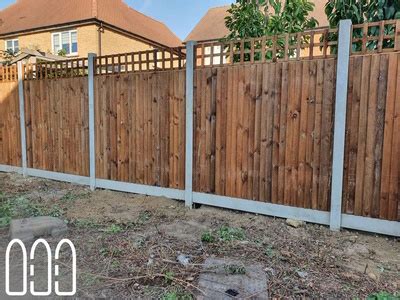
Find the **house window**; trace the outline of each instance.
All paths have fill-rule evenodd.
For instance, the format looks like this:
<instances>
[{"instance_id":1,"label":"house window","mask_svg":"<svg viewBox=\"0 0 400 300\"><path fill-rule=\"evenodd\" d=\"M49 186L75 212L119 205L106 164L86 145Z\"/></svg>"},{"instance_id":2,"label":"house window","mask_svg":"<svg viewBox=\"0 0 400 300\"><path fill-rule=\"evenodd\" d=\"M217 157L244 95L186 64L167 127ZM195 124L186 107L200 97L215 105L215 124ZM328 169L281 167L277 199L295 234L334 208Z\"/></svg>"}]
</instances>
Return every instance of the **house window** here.
<instances>
[{"instance_id":1,"label":"house window","mask_svg":"<svg viewBox=\"0 0 400 300\"><path fill-rule=\"evenodd\" d=\"M58 54L62 49L66 54L67 55L76 55L78 54L78 50L77 31L75 30L73 31L69 31L54 33L52 34L53 54Z\"/></svg>"},{"instance_id":2,"label":"house window","mask_svg":"<svg viewBox=\"0 0 400 300\"><path fill-rule=\"evenodd\" d=\"M19 52L19 43L18 39L13 39L11 40L6 40L5 45L6 51L10 52L14 54Z\"/></svg>"}]
</instances>

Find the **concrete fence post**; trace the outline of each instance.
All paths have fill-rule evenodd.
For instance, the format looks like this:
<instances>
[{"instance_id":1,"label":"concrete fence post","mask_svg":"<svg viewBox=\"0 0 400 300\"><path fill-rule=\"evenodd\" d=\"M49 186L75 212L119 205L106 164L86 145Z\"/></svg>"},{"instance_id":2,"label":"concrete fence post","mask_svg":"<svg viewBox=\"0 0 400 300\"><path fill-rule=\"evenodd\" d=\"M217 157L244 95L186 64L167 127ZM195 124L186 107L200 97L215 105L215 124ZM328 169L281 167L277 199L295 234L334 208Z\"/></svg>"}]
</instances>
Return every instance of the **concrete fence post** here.
<instances>
[{"instance_id":1,"label":"concrete fence post","mask_svg":"<svg viewBox=\"0 0 400 300\"><path fill-rule=\"evenodd\" d=\"M188 41L186 45L186 125L186 129L185 174L185 206L191 208L192 208L193 204L193 139L193 126L194 90L194 78L195 56L195 48L196 42L192 41Z\"/></svg>"},{"instance_id":2,"label":"concrete fence post","mask_svg":"<svg viewBox=\"0 0 400 300\"><path fill-rule=\"evenodd\" d=\"M96 186L96 168L95 161L96 163L95 150L95 123L94 100L94 84L95 62L96 54L90 53L88 55L88 87L89 109L89 153L90 175L90 186L91 190L95 190Z\"/></svg>"},{"instance_id":3,"label":"concrete fence post","mask_svg":"<svg viewBox=\"0 0 400 300\"><path fill-rule=\"evenodd\" d=\"M352 24L351 20L341 20L339 26L338 48L337 65L336 94L335 110L334 131L333 162L332 160L332 185L331 200L330 223L330 229L336 231L340 230L342 221L342 206L343 184L344 165L345 145L346 120L347 106L348 81L352 31Z\"/></svg>"},{"instance_id":4,"label":"concrete fence post","mask_svg":"<svg viewBox=\"0 0 400 300\"><path fill-rule=\"evenodd\" d=\"M18 77L18 81L19 103L20 122L21 140L21 151L22 167L23 177L27 176L27 151L26 138L25 115L25 111L24 90L23 83L24 79L23 77L24 75L22 62L20 60L17 65Z\"/></svg>"}]
</instances>

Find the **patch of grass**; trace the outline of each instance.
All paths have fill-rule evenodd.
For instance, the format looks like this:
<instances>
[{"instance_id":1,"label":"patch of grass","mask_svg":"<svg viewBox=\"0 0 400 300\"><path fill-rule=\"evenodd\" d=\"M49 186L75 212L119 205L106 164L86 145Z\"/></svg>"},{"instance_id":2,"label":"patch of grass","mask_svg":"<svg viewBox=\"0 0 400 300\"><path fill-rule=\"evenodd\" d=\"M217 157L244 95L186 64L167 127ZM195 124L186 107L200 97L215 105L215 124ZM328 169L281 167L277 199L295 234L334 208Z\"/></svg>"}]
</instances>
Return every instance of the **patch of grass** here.
<instances>
[{"instance_id":1,"label":"patch of grass","mask_svg":"<svg viewBox=\"0 0 400 300\"><path fill-rule=\"evenodd\" d=\"M161 297L162 300L190 300L194 299L192 295L186 291L180 289L176 289L176 290L169 291L165 293Z\"/></svg>"},{"instance_id":2,"label":"patch of grass","mask_svg":"<svg viewBox=\"0 0 400 300\"><path fill-rule=\"evenodd\" d=\"M241 241L245 239L245 232L240 228L231 227L227 226L224 226L219 229L218 234L220 240L225 241L232 241L237 240Z\"/></svg>"},{"instance_id":3,"label":"patch of grass","mask_svg":"<svg viewBox=\"0 0 400 300\"><path fill-rule=\"evenodd\" d=\"M72 191L69 191L59 200L63 201L68 202L73 202L79 199L83 199L91 197L90 196L90 192L82 193L76 193Z\"/></svg>"},{"instance_id":4,"label":"patch of grass","mask_svg":"<svg viewBox=\"0 0 400 300\"><path fill-rule=\"evenodd\" d=\"M232 264L230 265L225 265L224 268L225 272L230 275L245 275L246 273L246 268L243 266Z\"/></svg>"},{"instance_id":5,"label":"patch of grass","mask_svg":"<svg viewBox=\"0 0 400 300\"><path fill-rule=\"evenodd\" d=\"M111 225L104 230L106 233L111 234L118 234L124 231L124 230L121 226L116 224L113 224Z\"/></svg>"},{"instance_id":6,"label":"patch of grass","mask_svg":"<svg viewBox=\"0 0 400 300\"><path fill-rule=\"evenodd\" d=\"M79 228L88 229L93 229L101 227L102 225L98 223L94 220L90 219L78 219L78 220L71 221L73 225Z\"/></svg>"},{"instance_id":7,"label":"patch of grass","mask_svg":"<svg viewBox=\"0 0 400 300\"><path fill-rule=\"evenodd\" d=\"M167 284L171 284L174 279L175 275L175 273L171 271L169 271L165 273L165 278L164 276L165 281Z\"/></svg>"},{"instance_id":8,"label":"patch of grass","mask_svg":"<svg viewBox=\"0 0 400 300\"><path fill-rule=\"evenodd\" d=\"M211 231L207 231L203 233L201 237L201 241L207 243L213 243L217 240L216 239L214 235Z\"/></svg>"},{"instance_id":9,"label":"patch of grass","mask_svg":"<svg viewBox=\"0 0 400 300\"><path fill-rule=\"evenodd\" d=\"M117 248L113 247L109 248L101 248L99 252L103 257L107 257L116 258L121 257L123 253L122 249Z\"/></svg>"},{"instance_id":10,"label":"patch of grass","mask_svg":"<svg viewBox=\"0 0 400 300\"><path fill-rule=\"evenodd\" d=\"M267 246L269 247L265 248L264 253L267 257L272 258L276 256L276 252L275 251L272 247L273 246Z\"/></svg>"},{"instance_id":11,"label":"patch of grass","mask_svg":"<svg viewBox=\"0 0 400 300\"><path fill-rule=\"evenodd\" d=\"M79 280L80 284L84 287L89 287L94 286L100 283L100 279L94 275L86 273L81 273L79 276Z\"/></svg>"},{"instance_id":12,"label":"patch of grass","mask_svg":"<svg viewBox=\"0 0 400 300\"><path fill-rule=\"evenodd\" d=\"M150 212L146 211L142 212L140 212L138 219L138 225L144 224L150 220L152 216Z\"/></svg>"},{"instance_id":13,"label":"patch of grass","mask_svg":"<svg viewBox=\"0 0 400 300\"><path fill-rule=\"evenodd\" d=\"M371 300L400 300L400 294L396 293L397 294L391 294L387 292L377 292L379 293L375 293L367 297L369 298L366 299Z\"/></svg>"},{"instance_id":14,"label":"patch of grass","mask_svg":"<svg viewBox=\"0 0 400 300\"><path fill-rule=\"evenodd\" d=\"M213 243L217 241L217 239L224 242L234 241L236 240L241 241L245 239L245 233L243 229L239 228L231 227L227 226L223 226L217 231L209 231L203 232L203 233L201 237L202 242L209 243Z\"/></svg>"},{"instance_id":15,"label":"patch of grass","mask_svg":"<svg viewBox=\"0 0 400 300\"><path fill-rule=\"evenodd\" d=\"M12 219L33 217L44 216L61 217L64 213L62 209L57 205L53 205L52 207L48 208L42 205L37 204L26 198L22 196L14 197L7 197L3 194L0 199L0 227L8 226Z\"/></svg>"}]
</instances>

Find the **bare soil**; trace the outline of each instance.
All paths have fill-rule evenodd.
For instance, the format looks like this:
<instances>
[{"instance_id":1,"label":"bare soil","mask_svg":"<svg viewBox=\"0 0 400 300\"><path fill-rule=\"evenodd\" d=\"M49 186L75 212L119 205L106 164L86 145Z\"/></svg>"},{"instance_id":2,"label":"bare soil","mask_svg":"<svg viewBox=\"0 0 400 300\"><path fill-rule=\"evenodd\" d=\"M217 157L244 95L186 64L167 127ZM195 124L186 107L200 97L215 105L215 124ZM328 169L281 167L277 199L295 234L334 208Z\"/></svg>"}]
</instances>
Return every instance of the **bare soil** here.
<instances>
[{"instance_id":1,"label":"bare soil","mask_svg":"<svg viewBox=\"0 0 400 300\"><path fill-rule=\"evenodd\" d=\"M331 232L327 227L309 224L299 228L293 228L285 224L285 220L203 206L199 209L187 210L182 203L174 200L100 190L92 192L84 187L51 181L23 177L12 174L0 174L0 193L8 199L24 198L41 212L58 215L69 223L69 231L67 237L76 245L78 257L78 297L149 298L188 298L203 294L196 284L204 262L209 257L233 259L242 261L244 265L256 263L262 264L268 279L268 294L275 298L311 297L316 298L364 298L374 293L385 291L394 294L400 291L400 239L352 231ZM201 240L205 232L217 233L222 227L241 229L245 238L230 241L218 238L208 243ZM0 254L2 258L8 242L8 227L0 230ZM190 264L184 267L176 259L181 253L190 257Z\"/></svg>"}]
</instances>

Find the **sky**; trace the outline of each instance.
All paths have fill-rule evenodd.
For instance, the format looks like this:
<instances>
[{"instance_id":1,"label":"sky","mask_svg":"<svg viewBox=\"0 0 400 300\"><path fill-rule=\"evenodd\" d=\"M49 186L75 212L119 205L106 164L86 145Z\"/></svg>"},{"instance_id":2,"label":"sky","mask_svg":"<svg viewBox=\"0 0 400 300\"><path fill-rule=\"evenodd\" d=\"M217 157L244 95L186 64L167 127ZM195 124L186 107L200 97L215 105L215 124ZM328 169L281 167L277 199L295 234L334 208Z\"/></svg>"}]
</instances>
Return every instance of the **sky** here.
<instances>
[{"instance_id":1,"label":"sky","mask_svg":"<svg viewBox=\"0 0 400 300\"><path fill-rule=\"evenodd\" d=\"M163 22L179 37L183 40L187 36L209 8L213 7L226 5L235 2L232 0L125 0L126 3L135 9L143 13ZM15 0L0 0L0 10L15 2Z\"/></svg>"}]
</instances>

